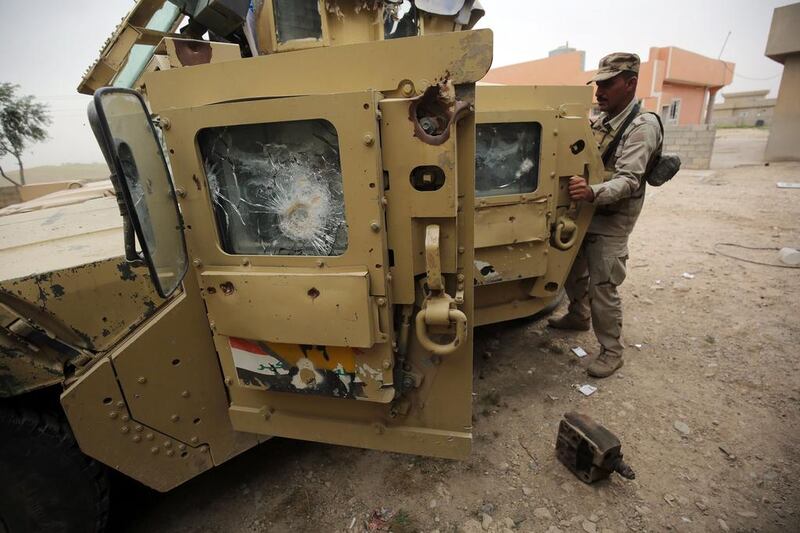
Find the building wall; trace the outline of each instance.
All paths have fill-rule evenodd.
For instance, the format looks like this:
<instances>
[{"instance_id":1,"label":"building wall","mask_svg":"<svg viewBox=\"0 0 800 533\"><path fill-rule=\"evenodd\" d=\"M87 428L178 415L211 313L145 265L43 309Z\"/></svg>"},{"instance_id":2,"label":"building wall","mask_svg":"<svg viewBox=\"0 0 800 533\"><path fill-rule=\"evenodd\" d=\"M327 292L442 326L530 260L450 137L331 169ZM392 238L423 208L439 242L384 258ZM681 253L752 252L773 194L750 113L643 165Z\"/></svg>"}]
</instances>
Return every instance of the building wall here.
<instances>
[{"instance_id":1,"label":"building wall","mask_svg":"<svg viewBox=\"0 0 800 533\"><path fill-rule=\"evenodd\" d=\"M664 83L660 100L661 107L669 106L674 100L680 100L679 109L677 120L677 125L684 125L699 124L703 123L707 93L706 87L674 84L675 83ZM662 119L667 117L662 114Z\"/></svg>"},{"instance_id":2,"label":"building wall","mask_svg":"<svg viewBox=\"0 0 800 533\"><path fill-rule=\"evenodd\" d=\"M773 120L765 154L765 158L769 161L800 160L800 52L789 55L784 61L784 68L777 101L774 111Z\"/></svg>"},{"instance_id":3,"label":"building wall","mask_svg":"<svg viewBox=\"0 0 800 533\"><path fill-rule=\"evenodd\" d=\"M6 207L6 206L18 203L21 201L18 188L14 186L0 186L0 208Z\"/></svg>"},{"instance_id":4,"label":"building wall","mask_svg":"<svg viewBox=\"0 0 800 533\"><path fill-rule=\"evenodd\" d=\"M757 106L742 106L731 108L715 109L713 115L713 123L719 127L769 127L772 122L774 106L763 107Z\"/></svg>"},{"instance_id":5,"label":"building wall","mask_svg":"<svg viewBox=\"0 0 800 533\"><path fill-rule=\"evenodd\" d=\"M709 169L717 129L712 125L701 124L687 126L665 125L663 152L678 154L682 160L681 168L692 169Z\"/></svg>"},{"instance_id":6,"label":"building wall","mask_svg":"<svg viewBox=\"0 0 800 533\"><path fill-rule=\"evenodd\" d=\"M674 47L652 47L649 53L649 59L641 64L636 96L642 101L645 110L660 113L663 106L671 104L673 98L681 98L681 109L678 119L679 124L699 124L705 121L705 108L709 91L715 91L732 81L734 64L710 58ZM493 69L483 78L485 82L515 85L583 85L593 77L597 70L583 71L584 54L579 51L572 51L537 60Z\"/></svg>"},{"instance_id":7,"label":"building wall","mask_svg":"<svg viewBox=\"0 0 800 533\"><path fill-rule=\"evenodd\" d=\"M797 30L800 26L800 2L788 5L774 9L770 31L766 48L765 55L776 61L783 63L785 58L800 51L800 31Z\"/></svg>"},{"instance_id":8,"label":"building wall","mask_svg":"<svg viewBox=\"0 0 800 533\"><path fill-rule=\"evenodd\" d=\"M484 82L514 85L584 85L592 78L593 71L586 72L582 70L584 60L582 51L564 53L541 59L492 69L483 79Z\"/></svg>"}]
</instances>

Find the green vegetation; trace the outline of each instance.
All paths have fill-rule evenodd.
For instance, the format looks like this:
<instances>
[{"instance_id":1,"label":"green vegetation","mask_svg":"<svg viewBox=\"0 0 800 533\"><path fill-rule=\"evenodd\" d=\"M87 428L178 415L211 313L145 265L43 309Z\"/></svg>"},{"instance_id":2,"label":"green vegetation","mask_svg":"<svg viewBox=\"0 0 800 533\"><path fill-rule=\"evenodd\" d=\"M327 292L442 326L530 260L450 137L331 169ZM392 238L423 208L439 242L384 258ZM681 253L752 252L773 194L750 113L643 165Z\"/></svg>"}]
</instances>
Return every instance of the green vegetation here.
<instances>
[{"instance_id":1,"label":"green vegetation","mask_svg":"<svg viewBox=\"0 0 800 533\"><path fill-rule=\"evenodd\" d=\"M11 155L17 160L19 171L19 183L7 176L0 166L0 176L16 185L25 185L25 178L22 155L28 144L43 141L47 136L46 128L51 122L47 106L36 101L33 95L21 96L17 95L18 86L10 83L0 83L0 157Z\"/></svg>"}]
</instances>

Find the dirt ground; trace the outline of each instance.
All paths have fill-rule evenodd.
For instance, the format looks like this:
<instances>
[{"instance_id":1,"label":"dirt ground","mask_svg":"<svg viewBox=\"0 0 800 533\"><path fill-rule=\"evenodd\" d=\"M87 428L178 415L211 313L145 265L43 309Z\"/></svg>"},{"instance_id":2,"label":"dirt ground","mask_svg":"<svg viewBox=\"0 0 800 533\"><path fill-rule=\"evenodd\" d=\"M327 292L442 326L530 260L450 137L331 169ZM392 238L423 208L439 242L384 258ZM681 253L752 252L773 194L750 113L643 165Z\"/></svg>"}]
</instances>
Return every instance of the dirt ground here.
<instances>
[{"instance_id":1,"label":"dirt ground","mask_svg":"<svg viewBox=\"0 0 800 533\"><path fill-rule=\"evenodd\" d=\"M474 443L470 460L457 462L274 439L162 496L122 482L110 529L131 532L363 531L375 510L398 532L504 531L546 532L699 531L797 531L800 523L800 350L800 281L798 271L737 261L715 252L715 243L726 242L759 247L800 246L800 190L777 189L776 181L800 182L800 163L760 164L766 132L746 130L721 130L711 171L683 171L671 184L649 191L644 211L631 240L628 278L622 288L625 318L626 364L618 374L605 380L590 379L570 347L598 348L592 333L552 333L542 321L523 321L481 329L475 332ZM559 419L569 410L583 411L619 435L625 456L636 472L635 481L614 478L591 486L582 484L553 457ZM777 252L724 247L719 250L757 261L777 263ZM573 386L592 382L600 390L584 398Z\"/></svg>"}]
</instances>

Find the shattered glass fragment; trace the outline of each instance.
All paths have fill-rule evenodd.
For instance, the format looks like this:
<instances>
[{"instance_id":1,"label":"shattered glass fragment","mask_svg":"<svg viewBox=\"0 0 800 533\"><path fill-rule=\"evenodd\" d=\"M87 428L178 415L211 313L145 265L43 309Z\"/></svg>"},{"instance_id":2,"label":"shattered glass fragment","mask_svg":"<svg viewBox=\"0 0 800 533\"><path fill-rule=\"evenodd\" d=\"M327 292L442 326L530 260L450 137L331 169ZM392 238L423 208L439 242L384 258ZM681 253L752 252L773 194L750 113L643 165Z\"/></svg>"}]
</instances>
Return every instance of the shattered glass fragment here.
<instances>
[{"instance_id":1,"label":"shattered glass fragment","mask_svg":"<svg viewBox=\"0 0 800 533\"><path fill-rule=\"evenodd\" d=\"M229 253L245 254L335 256L343 254L347 247L348 233L345 218L343 186L337 134L332 124L324 120L297 121L212 128L201 131L198 138L223 249Z\"/></svg>"},{"instance_id":2,"label":"shattered glass fragment","mask_svg":"<svg viewBox=\"0 0 800 533\"><path fill-rule=\"evenodd\" d=\"M527 193L536 190L538 181L541 128L540 123L498 123L478 124L476 130L476 196L481 197Z\"/></svg>"}]
</instances>

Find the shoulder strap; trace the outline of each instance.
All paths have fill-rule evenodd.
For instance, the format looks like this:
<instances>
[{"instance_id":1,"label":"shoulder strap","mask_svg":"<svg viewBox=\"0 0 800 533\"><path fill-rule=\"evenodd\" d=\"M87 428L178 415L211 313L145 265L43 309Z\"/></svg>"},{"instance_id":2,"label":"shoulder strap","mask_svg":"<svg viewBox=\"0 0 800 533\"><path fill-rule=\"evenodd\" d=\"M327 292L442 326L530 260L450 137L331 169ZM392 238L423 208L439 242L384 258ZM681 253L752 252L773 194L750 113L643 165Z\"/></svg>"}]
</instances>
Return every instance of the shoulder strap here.
<instances>
[{"instance_id":1,"label":"shoulder strap","mask_svg":"<svg viewBox=\"0 0 800 533\"><path fill-rule=\"evenodd\" d=\"M661 156L663 148L664 138L664 129L662 121L660 117L657 113L653 112L649 112L645 114L650 114L654 116L657 120L659 125L661 134L661 138L657 147L655 151L651 155L647 165L644 177L646 179L658 162Z\"/></svg>"},{"instance_id":2,"label":"shoulder strap","mask_svg":"<svg viewBox=\"0 0 800 533\"><path fill-rule=\"evenodd\" d=\"M602 155L602 160L605 166L607 165L619 144L624 133L627 128L638 114L640 108L638 102L622 124L618 132L615 136Z\"/></svg>"}]
</instances>

